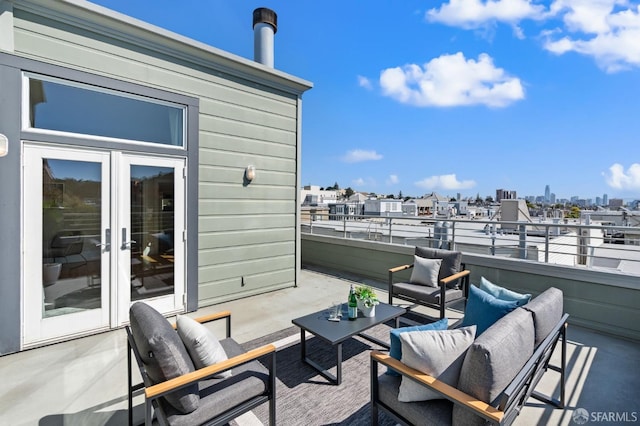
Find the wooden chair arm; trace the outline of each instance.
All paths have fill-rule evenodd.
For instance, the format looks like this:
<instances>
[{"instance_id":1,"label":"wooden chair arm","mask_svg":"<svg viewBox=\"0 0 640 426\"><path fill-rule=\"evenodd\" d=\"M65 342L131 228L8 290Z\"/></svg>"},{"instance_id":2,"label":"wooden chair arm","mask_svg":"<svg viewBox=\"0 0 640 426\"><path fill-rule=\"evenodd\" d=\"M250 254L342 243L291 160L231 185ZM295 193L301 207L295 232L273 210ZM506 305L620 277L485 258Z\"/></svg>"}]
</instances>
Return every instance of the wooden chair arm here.
<instances>
[{"instance_id":1,"label":"wooden chair arm","mask_svg":"<svg viewBox=\"0 0 640 426\"><path fill-rule=\"evenodd\" d=\"M170 392L174 390L202 380L213 375L237 366L254 360L270 353L274 353L276 349L274 345L270 344L255 349L215 364L177 377L151 386L145 389L145 394L146 398L154 398Z\"/></svg>"},{"instance_id":2,"label":"wooden chair arm","mask_svg":"<svg viewBox=\"0 0 640 426\"><path fill-rule=\"evenodd\" d=\"M194 320L200 323L205 323L217 320L229 318L231 317L231 312L229 311L223 311L215 313L196 318L194 318ZM172 324L172 326L175 330L177 328L177 324Z\"/></svg>"},{"instance_id":3,"label":"wooden chair arm","mask_svg":"<svg viewBox=\"0 0 640 426\"><path fill-rule=\"evenodd\" d=\"M403 265L392 268L389 269L389 273L393 273L408 269L412 268L415 265L411 264L406 264L408 265Z\"/></svg>"},{"instance_id":4,"label":"wooden chair arm","mask_svg":"<svg viewBox=\"0 0 640 426\"><path fill-rule=\"evenodd\" d=\"M469 270L464 270L444 278L440 280L440 283L445 285L453 281L457 280L466 276L470 275L471 271Z\"/></svg>"},{"instance_id":5,"label":"wooden chair arm","mask_svg":"<svg viewBox=\"0 0 640 426\"><path fill-rule=\"evenodd\" d=\"M504 412L457 389L431 376L409 367L385 353L377 351L372 351L370 356L372 360L392 368L404 376L410 377L420 384L434 390L456 404L464 406L482 417L496 423L500 423L504 416Z\"/></svg>"},{"instance_id":6,"label":"wooden chair arm","mask_svg":"<svg viewBox=\"0 0 640 426\"><path fill-rule=\"evenodd\" d=\"M226 318L231 316L231 312L229 311L222 311L220 312L219 312L207 315L200 317L194 319L200 323L204 323L212 321Z\"/></svg>"}]
</instances>

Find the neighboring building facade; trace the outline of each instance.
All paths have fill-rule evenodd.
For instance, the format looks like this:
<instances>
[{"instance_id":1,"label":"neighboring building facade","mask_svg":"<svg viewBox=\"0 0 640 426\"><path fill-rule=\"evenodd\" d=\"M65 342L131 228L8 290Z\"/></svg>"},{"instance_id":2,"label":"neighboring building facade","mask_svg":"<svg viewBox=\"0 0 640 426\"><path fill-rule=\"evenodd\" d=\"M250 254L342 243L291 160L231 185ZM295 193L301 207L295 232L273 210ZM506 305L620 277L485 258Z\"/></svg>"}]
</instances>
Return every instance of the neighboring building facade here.
<instances>
[{"instance_id":1,"label":"neighboring building facade","mask_svg":"<svg viewBox=\"0 0 640 426\"><path fill-rule=\"evenodd\" d=\"M368 199L364 201L364 215L368 216L391 217L399 217L403 216L402 205L402 200L390 199Z\"/></svg>"},{"instance_id":2,"label":"neighboring building facade","mask_svg":"<svg viewBox=\"0 0 640 426\"><path fill-rule=\"evenodd\" d=\"M2 282L0 286L0 355L114 328L127 324L129 304L141 299L167 314L191 311L203 306L295 285L300 266L299 228L301 95L312 86L308 82L87 2L39 0L0 1L0 131L8 140L8 151L0 159L0 235ZM254 166L255 177L250 181L249 165Z\"/></svg>"},{"instance_id":3,"label":"neighboring building facade","mask_svg":"<svg viewBox=\"0 0 640 426\"><path fill-rule=\"evenodd\" d=\"M504 199L517 199L517 194L515 190L496 189L496 202L499 202Z\"/></svg>"},{"instance_id":4,"label":"neighboring building facade","mask_svg":"<svg viewBox=\"0 0 640 426\"><path fill-rule=\"evenodd\" d=\"M338 191L334 190L321 190L320 186L308 185L302 188L301 193L301 198L303 205L323 205L332 204L337 202Z\"/></svg>"}]
</instances>

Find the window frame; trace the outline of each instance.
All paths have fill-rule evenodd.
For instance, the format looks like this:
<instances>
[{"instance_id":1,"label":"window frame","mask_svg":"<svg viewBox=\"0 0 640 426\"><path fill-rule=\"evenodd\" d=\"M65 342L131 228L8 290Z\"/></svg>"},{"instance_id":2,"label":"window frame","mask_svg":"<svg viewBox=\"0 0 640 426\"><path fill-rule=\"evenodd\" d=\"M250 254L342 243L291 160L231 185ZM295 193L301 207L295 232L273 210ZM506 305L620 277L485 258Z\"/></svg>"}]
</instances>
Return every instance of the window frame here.
<instances>
[{"instance_id":1,"label":"window frame","mask_svg":"<svg viewBox=\"0 0 640 426\"><path fill-rule=\"evenodd\" d=\"M180 152L188 150L188 127L189 123L188 116L189 105L169 100L161 99L102 85L97 85L81 82L76 80L23 70L22 75L21 131L44 135L49 135L94 141L102 141L117 142L136 145L161 147ZM110 95L179 109L182 113L181 145L173 145L154 142L90 134L56 130L34 127L30 124L30 79L35 79L61 85Z\"/></svg>"}]
</instances>

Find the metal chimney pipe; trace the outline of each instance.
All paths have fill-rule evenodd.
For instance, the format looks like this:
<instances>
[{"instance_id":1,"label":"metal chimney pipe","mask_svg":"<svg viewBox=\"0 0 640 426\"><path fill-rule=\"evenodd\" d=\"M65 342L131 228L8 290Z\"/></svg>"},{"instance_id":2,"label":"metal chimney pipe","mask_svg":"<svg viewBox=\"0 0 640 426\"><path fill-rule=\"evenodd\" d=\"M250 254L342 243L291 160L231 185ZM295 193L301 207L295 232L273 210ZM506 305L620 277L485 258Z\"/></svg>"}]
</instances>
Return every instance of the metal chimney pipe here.
<instances>
[{"instance_id":1,"label":"metal chimney pipe","mask_svg":"<svg viewBox=\"0 0 640 426\"><path fill-rule=\"evenodd\" d=\"M254 46L254 60L267 66L273 68L274 66L274 35L277 31L277 15L273 10L266 8L256 8L253 12Z\"/></svg>"}]
</instances>

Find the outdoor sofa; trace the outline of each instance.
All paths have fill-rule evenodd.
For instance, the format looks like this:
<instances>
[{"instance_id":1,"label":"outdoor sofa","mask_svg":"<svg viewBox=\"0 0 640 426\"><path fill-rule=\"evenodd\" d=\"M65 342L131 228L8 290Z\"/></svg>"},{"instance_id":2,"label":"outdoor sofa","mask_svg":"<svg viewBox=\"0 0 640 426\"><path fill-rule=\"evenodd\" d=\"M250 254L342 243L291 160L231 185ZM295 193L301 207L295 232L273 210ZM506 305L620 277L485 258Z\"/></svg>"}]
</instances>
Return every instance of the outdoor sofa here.
<instances>
[{"instance_id":1,"label":"outdoor sofa","mask_svg":"<svg viewBox=\"0 0 640 426\"><path fill-rule=\"evenodd\" d=\"M378 425L378 411L381 410L389 414L398 422L409 425L476 425L492 424L507 425L512 423L530 396L560 408L564 407L565 397L566 331L568 315L563 313L563 296L561 291L555 288L549 288L531 301L503 316L473 340L463 356L456 385L448 384L418 370L409 367L386 353L374 350L371 354L371 395L372 425ZM401 381L407 378L422 387L435 392L435 399L417 402L400 402L398 398ZM560 372L559 399L553 399L535 392L535 388L547 368ZM550 358L559 341L561 345L561 361L559 366L550 365ZM399 377L386 374L379 374L381 364L400 373Z\"/></svg>"}]
</instances>

